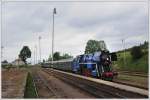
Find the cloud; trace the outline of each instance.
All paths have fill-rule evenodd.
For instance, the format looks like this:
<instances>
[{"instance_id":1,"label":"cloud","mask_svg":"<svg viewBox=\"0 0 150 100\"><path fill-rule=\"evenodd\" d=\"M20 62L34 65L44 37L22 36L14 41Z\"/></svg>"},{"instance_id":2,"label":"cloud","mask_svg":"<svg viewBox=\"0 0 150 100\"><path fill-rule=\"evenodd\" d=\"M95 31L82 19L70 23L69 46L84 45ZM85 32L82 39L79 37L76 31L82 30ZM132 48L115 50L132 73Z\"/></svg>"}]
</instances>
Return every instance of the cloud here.
<instances>
[{"instance_id":1,"label":"cloud","mask_svg":"<svg viewBox=\"0 0 150 100\"><path fill-rule=\"evenodd\" d=\"M63 53L67 52L75 56L84 53L85 45L86 47L86 42L90 39L104 40L106 42L107 46L110 51L116 51L122 49L122 44L121 39L125 39L127 48L138 44L143 42L148 39L148 18L147 7L145 3L116 3L118 2L112 3L103 3L87 2L83 3L77 2L46 2L42 2L36 3L32 2L28 3L23 2L21 3L5 3L3 6L3 23L2 44L5 48L4 55L4 59L8 59L8 61L13 61L18 56L19 52L24 45L28 45L32 52L32 58L29 60L33 62L35 45L39 46L38 45L38 37L40 36L42 37L41 42L42 59L47 59L51 51L52 17L52 11L55 6L57 10L57 14L55 16L55 46L54 50Z\"/></svg>"}]
</instances>

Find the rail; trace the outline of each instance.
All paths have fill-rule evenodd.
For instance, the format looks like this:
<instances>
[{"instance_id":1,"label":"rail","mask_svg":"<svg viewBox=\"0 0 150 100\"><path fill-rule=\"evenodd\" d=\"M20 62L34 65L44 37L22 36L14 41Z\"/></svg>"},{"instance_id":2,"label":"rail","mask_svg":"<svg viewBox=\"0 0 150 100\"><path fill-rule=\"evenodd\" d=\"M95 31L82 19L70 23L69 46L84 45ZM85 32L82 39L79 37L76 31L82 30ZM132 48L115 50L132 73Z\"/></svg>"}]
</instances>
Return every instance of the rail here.
<instances>
[{"instance_id":1,"label":"rail","mask_svg":"<svg viewBox=\"0 0 150 100\"><path fill-rule=\"evenodd\" d=\"M53 69L49 69L51 70L43 70L48 73L53 73L53 75L71 84L83 89L88 92L96 96L96 97L105 98L148 98L148 91L143 89L138 88L130 86L119 84L111 82L98 79L96 79L92 78L79 75L70 73L57 70Z\"/></svg>"},{"instance_id":2,"label":"rail","mask_svg":"<svg viewBox=\"0 0 150 100\"><path fill-rule=\"evenodd\" d=\"M42 82L44 84L40 84L47 88L48 92L49 90L49 95L52 96L59 97L59 95L54 91L53 90L49 85L46 79L38 73L36 72L32 73L34 74L33 77L34 75L34 80L35 80ZM38 89L37 91L38 97L40 97L38 93ZM37 83L35 81L33 82Z\"/></svg>"}]
</instances>

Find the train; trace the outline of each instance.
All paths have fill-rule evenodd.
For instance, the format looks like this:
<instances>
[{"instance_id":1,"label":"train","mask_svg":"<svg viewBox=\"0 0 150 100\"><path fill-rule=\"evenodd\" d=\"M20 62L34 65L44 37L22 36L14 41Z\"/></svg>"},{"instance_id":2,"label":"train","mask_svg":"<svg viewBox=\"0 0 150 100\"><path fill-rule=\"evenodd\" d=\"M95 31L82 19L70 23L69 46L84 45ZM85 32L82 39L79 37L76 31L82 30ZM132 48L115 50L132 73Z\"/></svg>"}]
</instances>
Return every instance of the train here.
<instances>
[{"instance_id":1,"label":"train","mask_svg":"<svg viewBox=\"0 0 150 100\"><path fill-rule=\"evenodd\" d=\"M49 68L49 67L64 71L71 72L77 74L84 75L84 76L97 78L105 80L112 81L114 76L118 74L117 73L113 71L112 66L112 61L116 61L117 60L117 56L116 53L109 53L109 51L97 51L99 52L95 52L90 54L85 54L79 55L74 58L69 59L65 59L57 61L49 62L42 63L41 66L44 67Z\"/></svg>"}]
</instances>

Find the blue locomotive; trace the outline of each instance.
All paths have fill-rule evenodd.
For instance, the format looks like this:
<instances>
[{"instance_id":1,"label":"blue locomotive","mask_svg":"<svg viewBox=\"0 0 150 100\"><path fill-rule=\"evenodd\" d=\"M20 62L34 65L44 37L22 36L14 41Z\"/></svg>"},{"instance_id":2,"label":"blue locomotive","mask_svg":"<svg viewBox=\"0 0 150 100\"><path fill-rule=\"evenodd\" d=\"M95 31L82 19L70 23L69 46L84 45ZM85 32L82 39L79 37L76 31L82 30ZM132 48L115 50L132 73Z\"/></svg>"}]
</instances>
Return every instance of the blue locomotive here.
<instances>
[{"instance_id":1,"label":"blue locomotive","mask_svg":"<svg viewBox=\"0 0 150 100\"><path fill-rule=\"evenodd\" d=\"M115 53L111 53L111 54L107 51L98 51L100 52L91 53L93 54L88 54L80 55L75 58L72 63L72 70L74 73L78 73L84 75L84 76L88 76L95 77L107 80L112 80L114 75L113 71L112 70L111 63L113 59L113 61L117 60L116 54Z\"/></svg>"},{"instance_id":2,"label":"blue locomotive","mask_svg":"<svg viewBox=\"0 0 150 100\"><path fill-rule=\"evenodd\" d=\"M112 70L112 63L111 65L112 61L118 60L117 59L117 57L115 53L110 53L107 51L98 51L100 52L96 52L91 54L86 54L80 55L73 59L68 59L56 61L53 61L53 66L51 66L52 64L52 62L43 63L42 66L43 67L53 67L53 68L65 71L67 71L83 75L85 76L94 77L106 80L110 80L110 81L112 80L114 76L114 72Z\"/></svg>"}]
</instances>

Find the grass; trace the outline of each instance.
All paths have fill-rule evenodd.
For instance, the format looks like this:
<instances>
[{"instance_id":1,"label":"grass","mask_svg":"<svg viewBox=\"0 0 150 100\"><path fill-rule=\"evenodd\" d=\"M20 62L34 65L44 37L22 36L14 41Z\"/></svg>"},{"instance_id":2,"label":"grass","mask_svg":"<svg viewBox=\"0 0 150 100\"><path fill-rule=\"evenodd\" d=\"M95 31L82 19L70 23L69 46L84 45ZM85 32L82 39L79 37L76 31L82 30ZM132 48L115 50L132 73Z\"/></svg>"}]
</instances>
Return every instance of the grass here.
<instances>
[{"instance_id":1,"label":"grass","mask_svg":"<svg viewBox=\"0 0 150 100\"><path fill-rule=\"evenodd\" d=\"M146 52L143 53L143 55L140 59L134 60L133 60L131 55L130 52L131 51L125 51L125 65L124 62L124 52L121 52L117 53L118 61L114 62L113 65L114 69L120 70L135 71L141 72L148 73L148 53L145 49Z\"/></svg>"},{"instance_id":2,"label":"grass","mask_svg":"<svg viewBox=\"0 0 150 100\"><path fill-rule=\"evenodd\" d=\"M34 84L33 81L33 79L30 73L28 73L26 84L26 90L25 88L24 98L37 98L37 97Z\"/></svg>"}]
</instances>

